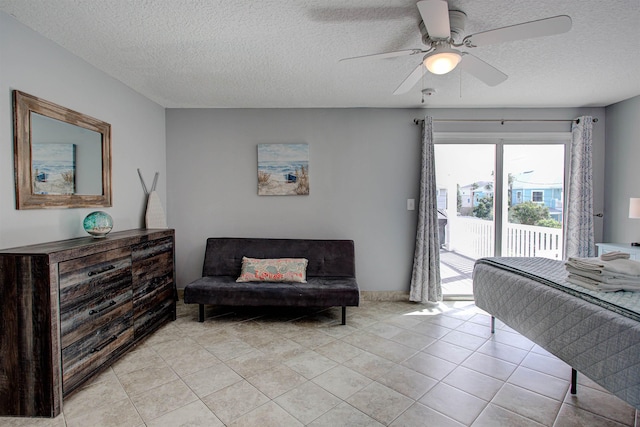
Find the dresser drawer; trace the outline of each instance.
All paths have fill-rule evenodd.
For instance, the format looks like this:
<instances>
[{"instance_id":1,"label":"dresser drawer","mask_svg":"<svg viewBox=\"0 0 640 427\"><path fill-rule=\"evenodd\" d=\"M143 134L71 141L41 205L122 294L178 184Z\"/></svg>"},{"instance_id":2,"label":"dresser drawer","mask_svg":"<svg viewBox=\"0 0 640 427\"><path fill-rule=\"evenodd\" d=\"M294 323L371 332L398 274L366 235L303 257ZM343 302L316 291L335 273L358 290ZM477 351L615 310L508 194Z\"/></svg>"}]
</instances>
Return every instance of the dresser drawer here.
<instances>
[{"instance_id":1,"label":"dresser drawer","mask_svg":"<svg viewBox=\"0 0 640 427\"><path fill-rule=\"evenodd\" d=\"M63 311L67 306L74 305L93 298L95 294L104 293L104 285L120 276L131 275L131 248L125 247L78 258L59 263L59 276L60 306Z\"/></svg>"},{"instance_id":2,"label":"dresser drawer","mask_svg":"<svg viewBox=\"0 0 640 427\"><path fill-rule=\"evenodd\" d=\"M174 301L175 293L172 273L169 273L162 276L154 278L145 283L144 286L139 286L134 292L133 302L134 312L134 316L137 318L140 312L149 310L154 304L159 304L167 300Z\"/></svg>"},{"instance_id":3,"label":"dresser drawer","mask_svg":"<svg viewBox=\"0 0 640 427\"><path fill-rule=\"evenodd\" d=\"M115 359L133 343L133 324L131 303L129 303L127 312L123 315L104 325L90 334L83 337L62 350L63 393L67 394L80 384L95 371L100 369L103 364L108 363Z\"/></svg>"},{"instance_id":4,"label":"dresser drawer","mask_svg":"<svg viewBox=\"0 0 640 427\"><path fill-rule=\"evenodd\" d=\"M134 300L158 288L163 287L168 285L173 286L173 253L163 253L153 257L133 261L132 268L134 295Z\"/></svg>"},{"instance_id":5,"label":"dresser drawer","mask_svg":"<svg viewBox=\"0 0 640 427\"><path fill-rule=\"evenodd\" d=\"M86 336L91 334L105 325L122 316L126 315L132 307L132 293L130 277L123 277L118 280L104 285L103 293L94 294L94 298L87 300L80 304L69 306L60 313L61 345L63 349Z\"/></svg>"},{"instance_id":6,"label":"dresser drawer","mask_svg":"<svg viewBox=\"0 0 640 427\"><path fill-rule=\"evenodd\" d=\"M161 254L170 254L173 258L173 237L168 237L162 239L152 240L136 245L132 249L132 258L134 262L155 257Z\"/></svg>"},{"instance_id":7,"label":"dresser drawer","mask_svg":"<svg viewBox=\"0 0 640 427\"><path fill-rule=\"evenodd\" d=\"M172 290L158 296L165 298L160 300L148 300L150 304L143 304L139 306L134 317L134 327L135 339L141 338L157 328L159 326L166 320L172 318L175 313L175 303L173 299L173 292Z\"/></svg>"}]
</instances>

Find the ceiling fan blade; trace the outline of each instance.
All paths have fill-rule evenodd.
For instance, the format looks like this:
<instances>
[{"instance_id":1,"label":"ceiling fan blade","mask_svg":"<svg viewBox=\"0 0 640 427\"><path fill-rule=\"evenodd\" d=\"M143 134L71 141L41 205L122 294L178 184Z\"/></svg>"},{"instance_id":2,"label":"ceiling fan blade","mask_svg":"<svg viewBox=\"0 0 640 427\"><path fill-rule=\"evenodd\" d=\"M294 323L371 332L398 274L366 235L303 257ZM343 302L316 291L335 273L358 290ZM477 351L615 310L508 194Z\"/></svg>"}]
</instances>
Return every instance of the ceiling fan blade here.
<instances>
[{"instance_id":1,"label":"ceiling fan blade","mask_svg":"<svg viewBox=\"0 0 640 427\"><path fill-rule=\"evenodd\" d=\"M425 26L429 35L432 39L446 39L450 37L450 29L448 3L444 0L425 0L417 2L417 6Z\"/></svg>"},{"instance_id":2,"label":"ceiling fan blade","mask_svg":"<svg viewBox=\"0 0 640 427\"><path fill-rule=\"evenodd\" d=\"M398 87L393 93L395 95L403 94L406 93L418 83L426 71L426 69L421 62Z\"/></svg>"},{"instance_id":3,"label":"ceiling fan blade","mask_svg":"<svg viewBox=\"0 0 640 427\"><path fill-rule=\"evenodd\" d=\"M567 32L572 28L572 21L570 17L566 15L557 16L500 28L474 34L465 37L463 41L464 45L468 47L477 47L492 44L532 38L559 34Z\"/></svg>"},{"instance_id":4,"label":"ceiling fan blade","mask_svg":"<svg viewBox=\"0 0 640 427\"><path fill-rule=\"evenodd\" d=\"M420 49L410 49L408 50L403 50L381 53L359 56L340 59L339 62L351 60L361 60L378 59L395 58L393 57L408 56L423 53L424 51Z\"/></svg>"},{"instance_id":5,"label":"ceiling fan blade","mask_svg":"<svg viewBox=\"0 0 640 427\"><path fill-rule=\"evenodd\" d=\"M490 86L495 86L505 81L508 77L508 76L494 67L474 56L465 52L459 66L463 70L474 76L485 83Z\"/></svg>"}]
</instances>

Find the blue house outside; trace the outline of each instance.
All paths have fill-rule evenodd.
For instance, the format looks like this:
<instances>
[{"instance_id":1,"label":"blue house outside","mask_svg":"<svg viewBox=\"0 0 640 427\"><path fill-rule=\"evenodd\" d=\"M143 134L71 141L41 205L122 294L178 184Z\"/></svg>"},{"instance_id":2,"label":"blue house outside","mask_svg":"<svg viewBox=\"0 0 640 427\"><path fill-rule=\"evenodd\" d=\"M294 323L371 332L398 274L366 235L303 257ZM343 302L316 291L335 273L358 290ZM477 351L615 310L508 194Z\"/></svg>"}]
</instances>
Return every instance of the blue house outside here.
<instances>
[{"instance_id":1,"label":"blue house outside","mask_svg":"<svg viewBox=\"0 0 640 427\"><path fill-rule=\"evenodd\" d=\"M490 197L493 196L493 191L491 191L480 189L473 190L474 200L473 207L477 206L480 200L486 197Z\"/></svg>"},{"instance_id":2,"label":"blue house outside","mask_svg":"<svg viewBox=\"0 0 640 427\"><path fill-rule=\"evenodd\" d=\"M528 201L546 206L549 210L550 217L558 222L562 223L563 219L563 178L553 177L534 171L528 171L513 176L511 187L510 205L514 206ZM461 210L462 215L472 215L473 208L478 206L479 201L485 197L493 196L493 183L490 181L480 181L475 183L464 186L460 188L461 199L462 206Z\"/></svg>"},{"instance_id":3,"label":"blue house outside","mask_svg":"<svg viewBox=\"0 0 640 427\"><path fill-rule=\"evenodd\" d=\"M488 196L493 196L493 181L477 181L477 182L460 187L460 198L461 205L460 210L460 214L464 216L472 216L473 210L478 204L481 199Z\"/></svg>"},{"instance_id":4,"label":"blue house outside","mask_svg":"<svg viewBox=\"0 0 640 427\"><path fill-rule=\"evenodd\" d=\"M551 178L547 176L543 176L535 171L529 171L514 176L513 182L511 188L511 205L514 206L528 201L546 206L549 210L550 217L555 220L562 223L563 203L563 182L562 178Z\"/></svg>"}]
</instances>

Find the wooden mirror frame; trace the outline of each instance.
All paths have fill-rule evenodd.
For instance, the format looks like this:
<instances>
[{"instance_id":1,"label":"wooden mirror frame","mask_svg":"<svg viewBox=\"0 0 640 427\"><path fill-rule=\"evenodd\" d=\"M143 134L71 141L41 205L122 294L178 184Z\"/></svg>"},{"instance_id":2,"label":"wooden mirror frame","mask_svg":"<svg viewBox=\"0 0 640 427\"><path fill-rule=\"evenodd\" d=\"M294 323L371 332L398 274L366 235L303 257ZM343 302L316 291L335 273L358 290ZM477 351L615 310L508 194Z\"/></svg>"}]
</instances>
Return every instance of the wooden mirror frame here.
<instances>
[{"instance_id":1,"label":"wooden mirror frame","mask_svg":"<svg viewBox=\"0 0 640 427\"><path fill-rule=\"evenodd\" d=\"M71 208L106 207L112 207L111 182L111 125L102 121L14 89L13 93L14 111L14 158L16 193L16 209L48 209ZM91 195L69 194L34 194L33 189L32 162L31 117L31 112L100 133L102 137L102 194Z\"/></svg>"}]
</instances>

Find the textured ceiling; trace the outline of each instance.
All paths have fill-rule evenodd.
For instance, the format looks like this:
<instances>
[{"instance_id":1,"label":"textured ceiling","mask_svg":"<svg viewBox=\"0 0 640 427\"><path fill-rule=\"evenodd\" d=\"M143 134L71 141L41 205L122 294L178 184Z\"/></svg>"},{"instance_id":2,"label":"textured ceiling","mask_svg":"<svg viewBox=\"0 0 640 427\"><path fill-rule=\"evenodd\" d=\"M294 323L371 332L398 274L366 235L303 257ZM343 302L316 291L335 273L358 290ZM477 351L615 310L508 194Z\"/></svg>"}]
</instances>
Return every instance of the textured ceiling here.
<instances>
[{"instance_id":1,"label":"textured ceiling","mask_svg":"<svg viewBox=\"0 0 640 427\"><path fill-rule=\"evenodd\" d=\"M569 33L472 49L473 54L509 75L509 80L494 88L459 70L443 76L428 75L404 96L391 94L420 61L419 55L379 60L338 62L342 58L394 50L422 47L418 26L420 16L414 0L81 0L0 0L0 9L70 51L164 107L256 107L559 107L604 106L640 94L640 0L449 0L449 7L464 11L468 17L466 34L563 14L571 16L574 25ZM423 86L435 88L438 92L421 103Z\"/></svg>"}]
</instances>

